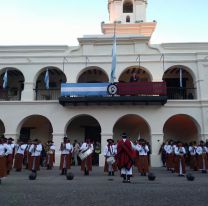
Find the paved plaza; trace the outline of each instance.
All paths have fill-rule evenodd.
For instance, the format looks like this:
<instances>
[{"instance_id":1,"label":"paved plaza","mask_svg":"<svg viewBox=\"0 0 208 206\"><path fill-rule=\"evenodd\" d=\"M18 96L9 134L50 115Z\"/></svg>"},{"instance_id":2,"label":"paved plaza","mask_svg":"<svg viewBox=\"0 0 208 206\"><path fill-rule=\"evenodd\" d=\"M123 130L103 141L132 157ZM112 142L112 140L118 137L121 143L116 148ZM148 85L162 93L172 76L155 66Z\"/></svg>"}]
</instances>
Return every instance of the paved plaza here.
<instances>
[{"instance_id":1,"label":"paved plaza","mask_svg":"<svg viewBox=\"0 0 208 206\"><path fill-rule=\"evenodd\" d=\"M103 168L94 167L91 176L84 176L81 172L79 167L72 167L71 172L73 172L75 176L73 180L66 180L66 177L59 175L58 167L51 171L49 171L42 169L38 172L38 176L36 180L32 181L28 180L29 171L24 170L23 172L19 173L13 171L9 177L5 178L0 186L0 206L46 206L44 205L53 206L59 205L64 206L115 206L119 205L124 206L145 206L149 205L162 206L172 206L170 205L179 206L195 206L193 205L202 206L207 205L208 195L208 174L202 174L198 172L193 172L196 181L190 182L184 177L179 177L175 174L170 173L165 170L165 168L153 168L152 170L157 176L155 181L148 181L148 178L140 176L135 172L131 184L123 183L117 172L117 175L111 178L103 174Z\"/></svg>"}]
</instances>

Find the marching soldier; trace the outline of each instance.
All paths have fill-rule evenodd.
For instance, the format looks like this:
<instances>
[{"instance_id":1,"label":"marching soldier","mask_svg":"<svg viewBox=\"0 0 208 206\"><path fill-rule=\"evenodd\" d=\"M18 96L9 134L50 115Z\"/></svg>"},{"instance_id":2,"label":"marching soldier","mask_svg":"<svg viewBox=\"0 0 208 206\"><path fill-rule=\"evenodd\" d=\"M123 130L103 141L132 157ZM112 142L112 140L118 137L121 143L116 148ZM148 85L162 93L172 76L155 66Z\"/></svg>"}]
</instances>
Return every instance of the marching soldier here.
<instances>
[{"instance_id":1,"label":"marching soldier","mask_svg":"<svg viewBox=\"0 0 208 206\"><path fill-rule=\"evenodd\" d=\"M204 141L200 141L200 145L197 147L196 151L197 155L197 159L199 167L200 170L204 173L206 173L208 169L208 163L207 156L208 150L206 146L205 145Z\"/></svg>"},{"instance_id":2,"label":"marching soldier","mask_svg":"<svg viewBox=\"0 0 208 206\"><path fill-rule=\"evenodd\" d=\"M60 170L62 171L61 174L62 175L66 175L67 173L67 169L70 169L71 167L71 161L73 149L72 143L71 145L70 142L67 137L63 137L65 138L62 140L64 140L61 144L60 149L61 153Z\"/></svg>"},{"instance_id":3,"label":"marching soldier","mask_svg":"<svg viewBox=\"0 0 208 206\"><path fill-rule=\"evenodd\" d=\"M84 171L84 175L89 175L89 171L92 171L92 153L94 149L93 145L90 141L90 139L87 139L86 142L83 143L80 148L80 152L83 153L87 152L88 153L84 159L82 160L81 161L81 170Z\"/></svg>"},{"instance_id":4,"label":"marching soldier","mask_svg":"<svg viewBox=\"0 0 208 206\"><path fill-rule=\"evenodd\" d=\"M7 149L6 153L7 161L7 174L10 174L10 172L13 166L13 161L14 155L15 145L11 142L15 140L13 138L9 138L7 141L6 147Z\"/></svg>"},{"instance_id":5,"label":"marching soldier","mask_svg":"<svg viewBox=\"0 0 208 206\"><path fill-rule=\"evenodd\" d=\"M2 138L0 138L0 185L1 183L1 178L5 177L7 174L7 169L6 154L6 148L5 146Z\"/></svg>"},{"instance_id":6,"label":"marching soldier","mask_svg":"<svg viewBox=\"0 0 208 206\"><path fill-rule=\"evenodd\" d=\"M197 148L196 143L195 141L191 143L189 147L190 161L190 169L194 170L195 171L199 170L198 169L197 159L196 154L196 150Z\"/></svg>"},{"instance_id":7,"label":"marching soldier","mask_svg":"<svg viewBox=\"0 0 208 206\"><path fill-rule=\"evenodd\" d=\"M116 152L114 144L114 140L113 139L109 139L107 140L108 144L105 147L104 151L105 161L104 172L108 172L108 176L114 176L114 172L116 171L116 163L115 158Z\"/></svg>"},{"instance_id":8,"label":"marching soldier","mask_svg":"<svg viewBox=\"0 0 208 206\"><path fill-rule=\"evenodd\" d=\"M55 146L53 141L48 141L46 145L46 161L47 169L50 170L53 168L53 164L55 161Z\"/></svg>"},{"instance_id":9,"label":"marching soldier","mask_svg":"<svg viewBox=\"0 0 208 206\"><path fill-rule=\"evenodd\" d=\"M19 172L23 169L22 168L24 155L24 153L27 147L27 144L21 141L19 141L19 142L16 146L16 151L15 160L14 167L18 173Z\"/></svg>"},{"instance_id":10,"label":"marching soldier","mask_svg":"<svg viewBox=\"0 0 208 206\"><path fill-rule=\"evenodd\" d=\"M117 147L117 163L118 167L121 172L121 176L123 177L123 183L130 183L130 178L132 175L133 157L134 155L133 150L133 144L128 138L126 133L123 133L121 137L122 139L118 142Z\"/></svg>"},{"instance_id":11,"label":"marching soldier","mask_svg":"<svg viewBox=\"0 0 208 206\"><path fill-rule=\"evenodd\" d=\"M174 146L172 141L169 141L168 145L165 146L166 156L166 164L167 170L174 172L175 165L174 164L174 159L175 161L174 156Z\"/></svg>"},{"instance_id":12,"label":"marching soldier","mask_svg":"<svg viewBox=\"0 0 208 206\"><path fill-rule=\"evenodd\" d=\"M185 159L186 151L181 142L180 143L179 141L178 146L175 147L174 151L176 156L175 161L176 159L175 164L175 170L178 174L180 176L184 176L185 172L186 174L186 170Z\"/></svg>"},{"instance_id":13,"label":"marching soldier","mask_svg":"<svg viewBox=\"0 0 208 206\"><path fill-rule=\"evenodd\" d=\"M38 171L36 170L40 170L40 159L42 148L42 144L38 141L40 140L36 139L33 142L33 143L30 148L29 151L31 155L31 158L29 160L29 170L30 170L35 173Z\"/></svg>"},{"instance_id":14,"label":"marching soldier","mask_svg":"<svg viewBox=\"0 0 208 206\"><path fill-rule=\"evenodd\" d=\"M149 148L144 139L140 139L138 144L135 147L135 148L139 155L138 154L137 166L139 173L140 171L141 176L146 176L146 173L150 172L149 171L148 156Z\"/></svg>"}]
</instances>

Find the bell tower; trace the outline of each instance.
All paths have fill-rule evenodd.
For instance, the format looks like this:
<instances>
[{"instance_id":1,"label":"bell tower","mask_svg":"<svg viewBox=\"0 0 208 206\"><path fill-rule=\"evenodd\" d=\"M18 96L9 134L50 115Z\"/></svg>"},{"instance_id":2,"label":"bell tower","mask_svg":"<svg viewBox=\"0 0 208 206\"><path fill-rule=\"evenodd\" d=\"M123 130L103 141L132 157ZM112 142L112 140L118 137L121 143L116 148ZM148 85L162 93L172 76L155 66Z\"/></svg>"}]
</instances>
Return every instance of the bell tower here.
<instances>
[{"instance_id":1,"label":"bell tower","mask_svg":"<svg viewBox=\"0 0 208 206\"><path fill-rule=\"evenodd\" d=\"M148 22L147 23L146 18L147 0L108 0L109 23L102 23L102 32L105 34L113 34L114 22L117 22L116 29L116 33L119 34L134 34L146 36L151 36L154 31L156 26L156 22Z\"/></svg>"}]
</instances>

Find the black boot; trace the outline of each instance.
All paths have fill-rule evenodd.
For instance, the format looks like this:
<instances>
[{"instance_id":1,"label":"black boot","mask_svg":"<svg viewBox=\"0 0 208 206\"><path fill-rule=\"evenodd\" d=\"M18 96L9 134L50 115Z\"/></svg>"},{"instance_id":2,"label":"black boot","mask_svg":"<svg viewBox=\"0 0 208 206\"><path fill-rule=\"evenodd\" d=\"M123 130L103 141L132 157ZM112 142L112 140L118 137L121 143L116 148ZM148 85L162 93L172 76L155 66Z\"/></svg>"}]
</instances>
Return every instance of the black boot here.
<instances>
[{"instance_id":1,"label":"black boot","mask_svg":"<svg viewBox=\"0 0 208 206\"><path fill-rule=\"evenodd\" d=\"M111 172L108 172L108 176L111 176Z\"/></svg>"},{"instance_id":2,"label":"black boot","mask_svg":"<svg viewBox=\"0 0 208 206\"><path fill-rule=\"evenodd\" d=\"M114 176L114 172L112 172L112 176Z\"/></svg>"},{"instance_id":3,"label":"black boot","mask_svg":"<svg viewBox=\"0 0 208 206\"><path fill-rule=\"evenodd\" d=\"M127 175L127 183L131 183L130 179L130 175Z\"/></svg>"},{"instance_id":4,"label":"black boot","mask_svg":"<svg viewBox=\"0 0 208 206\"><path fill-rule=\"evenodd\" d=\"M64 175L64 169L62 169L61 175Z\"/></svg>"},{"instance_id":5,"label":"black boot","mask_svg":"<svg viewBox=\"0 0 208 206\"><path fill-rule=\"evenodd\" d=\"M125 174L121 175L123 176L123 183L126 183L126 175Z\"/></svg>"},{"instance_id":6,"label":"black boot","mask_svg":"<svg viewBox=\"0 0 208 206\"><path fill-rule=\"evenodd\" d=\"M89 171L85 168L85 172L84 173L86 176L89 175Z\"/></svg>"}]
</instances>

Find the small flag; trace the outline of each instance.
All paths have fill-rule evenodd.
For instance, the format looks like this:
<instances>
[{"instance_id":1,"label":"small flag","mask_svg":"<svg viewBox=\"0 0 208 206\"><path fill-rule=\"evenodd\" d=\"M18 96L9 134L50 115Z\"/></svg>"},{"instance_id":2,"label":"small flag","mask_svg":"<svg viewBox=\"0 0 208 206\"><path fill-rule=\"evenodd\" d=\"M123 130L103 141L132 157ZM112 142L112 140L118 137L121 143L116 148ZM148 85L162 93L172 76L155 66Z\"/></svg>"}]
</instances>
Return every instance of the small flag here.
<instances>
[{"instance_id":1,"label":"small flag","mask_svg":"<svg viewBox=\"0 0 208 206\"><path fill-rule=\"evenodd\" d=\"M3 87L4 89L7 88L8 84L8 78L7 69L6 71L3 78Z\"/></svg>"},{"instance_id":2,"label":"small flag","mask_svg":"<svg viewBox=\"0 0 208 206\"><path fill-rule=\"evenodd\" d=\"M181 89L183 86L183 82L182 79L183 81L182 74L182 68L180 68L180 85Z\"/></svg>"},{"instance_id":3,"label":"small flag","mask_svg":"<svg viewBox=\"0 0 208 206\"><path fill-rule=\"evenodd\" d=\"M111 73L111 81L109 82L113 83L115 78L117 77L115 77L116 63L116 36L114 33L114 39L112 51L112 58Z\"/></svg>"},{"instance_id":4,"label":"small flag","mask_svg":"<svg viewBox=\"0 0 208 206\"><path fill-rule=\"evenodd\" d=\"M45 74L44 80L46 89L49 89L49 73L48 68Z\"/></svg>"}]
</instances>

